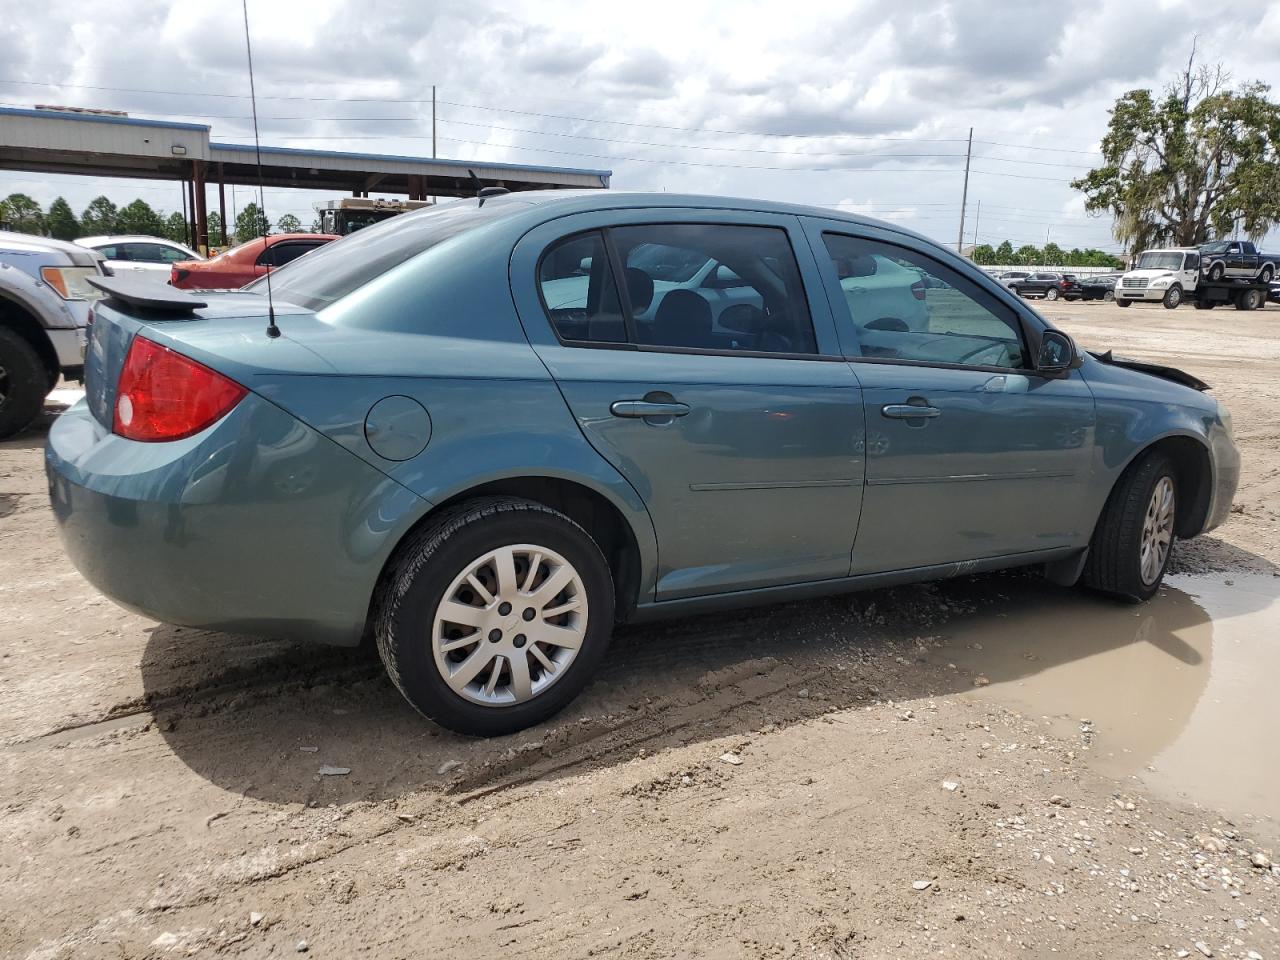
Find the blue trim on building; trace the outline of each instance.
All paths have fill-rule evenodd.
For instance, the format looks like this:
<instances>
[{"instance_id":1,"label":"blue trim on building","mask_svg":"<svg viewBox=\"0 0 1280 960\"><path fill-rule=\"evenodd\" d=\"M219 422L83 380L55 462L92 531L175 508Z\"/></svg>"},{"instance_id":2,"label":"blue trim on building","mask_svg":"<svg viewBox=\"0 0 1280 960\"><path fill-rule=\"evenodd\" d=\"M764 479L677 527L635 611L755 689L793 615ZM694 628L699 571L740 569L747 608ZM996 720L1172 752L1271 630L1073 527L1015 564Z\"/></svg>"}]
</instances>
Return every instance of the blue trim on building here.
<instances>
[{"instance_id":1,"label":"blue trim on building","mask_svg":"<svg viewBox=\"0 0 1280 960\"><path fill-rule=\"evenodd\" d=\"M439 164L463 169L480 166L515 171L534 171L558 174L571 174L601 177L612 177L612 171L605 170L569 168L491 162L480 160L460 160L392 155L371 154L286 147L276 147L262 146L261 153L298 157L321 157L419 164ZM236 144L210 141L210 149L254 153L255 147L251 144Z\"/></svg>"},{"instance_id":2,"label":"blue trim on building","mask_svg":"<svg viewBox=\"0 0 1280 960\"><path fill-rule=\"evenodd\" d=\"M44 119L84 121L136 126L141 127L173 129L208 132L211 128L206 125L181 122L160 121L128 117L119 117L100 114L19 108L8 108L0 107L0 116L17 116Z\"/></svg>"}]
</instances>

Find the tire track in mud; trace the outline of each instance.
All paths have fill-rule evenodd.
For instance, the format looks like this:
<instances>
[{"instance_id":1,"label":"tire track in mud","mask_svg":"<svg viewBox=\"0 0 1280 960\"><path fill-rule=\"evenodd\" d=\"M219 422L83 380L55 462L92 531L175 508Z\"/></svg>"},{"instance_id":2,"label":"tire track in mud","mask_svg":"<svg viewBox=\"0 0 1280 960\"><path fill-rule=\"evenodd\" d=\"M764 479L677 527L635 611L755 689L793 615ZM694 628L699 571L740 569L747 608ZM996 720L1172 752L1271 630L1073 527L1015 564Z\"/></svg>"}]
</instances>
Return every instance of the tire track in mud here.
<instances>
[{"instance_id":1,"label":"tire track in mud","mask_svg":"<svg viewBox=\"0 0 1280 960\"><path fill-rule=\"evenodd\" d=\"M84 739L129 725L130 721L148 718L158 722L179 721L185 717L203 716L220 708L220 701L254 702L285 694L298 692L318 684L356 682L378 676L382 669L379 662L360 651L329 651L315 647L305 647L267 662L258 659L251 663L233 665L209 677L198 677L148 691L141 696L115 703L97 717L74 720L37 733L11 738L3 744L3 748L32 748Z\"/></svg>"}]
</instances>

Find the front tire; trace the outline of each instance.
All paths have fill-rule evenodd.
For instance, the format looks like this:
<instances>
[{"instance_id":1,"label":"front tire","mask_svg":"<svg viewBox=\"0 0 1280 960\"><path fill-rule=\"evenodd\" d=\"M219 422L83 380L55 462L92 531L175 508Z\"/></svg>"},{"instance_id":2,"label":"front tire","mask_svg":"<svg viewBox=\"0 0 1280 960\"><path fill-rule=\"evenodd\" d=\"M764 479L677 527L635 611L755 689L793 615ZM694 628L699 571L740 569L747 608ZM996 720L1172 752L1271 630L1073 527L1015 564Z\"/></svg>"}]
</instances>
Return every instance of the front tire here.
<instances>
[{"instance_id":1,"label":"front tire","mask_svg":"<svg viewBox=\"0 0 1280 960\"><path fill-rule=\"evenodd\" d=\"M1124 299L1116 299L1114 304L1118 307L1123 308L1127 308L1132 305L1133 301Z\"/></svg>"},{"instance_id":2,"label":"front tire","mask_svg":"<svg viewBox=\"0 0 1280 960\"><path fill-rule=\"evenodd\" d=\"M50 388L49 377L39 355L26 339L10 329L0 327L0 439L5 439L16 434L28 426L40 412Z\"/></svg>"},{"instance_id":3,"label":"front tire","mask_svg":"<svg viewBox=\"0 0 1280 960\"><path fill-rule=\"evenodd\" d=\"M464 503L429 524L403 548L392 569L378 612L375 632L380 655L393 683L418 711L448 729L467 735L488 736L510 734L546 720L567 705L586 685L605 655L613 626L614 588L608 564L594 540L569 517L544 505L518 498L494 497Z\"/></svg>"},{"instance_id":4,"label":"front tire","mask_svg":"<svg viewBox=\"0 0 1280 960\"><path fill-rule=\"evenodd\" d=\"M1274 268L1270 265L1264 266L1258 277L1259 282L1266 284L1270 283L1274 276Z\"/></svg>"},{"instance_id":5,"label":"front tire","mask_svg":"<svg viewBox=\"0 0 1280 960\"><path fill-rule=\"evenodd\" d=\"M1215 263L1210 268L1208 272L1208 279L1212 282L1219 282L1225 277L1225 266L1221 263Z\"/></svg>"},{"instance_id":6,"label":"front tire","mask_svg":"<svg viewBox=\"0 0 1280 960\"><path fill-rule=\"evenodd\" d=\"M1130 466L1120 478L1107 501L1094 533L1082 579L1084 586L1133 602L1142 602L1151 598L1159 589L1172 554L1176 526L1177 480L1173 462L1165 454L1149 453Z\"/></svg>"},{"instance_id":7,"label":"front tire","mask_svg":"<svg viewBox=\"0 0 1280 960\"><path fill-rule=\"evenodd\" d=\"M1175 285L1170 287L1165 293L1162 299L1162 305L1167 309L1175 309L1180 306L1183 300L1183 292L1180 286Z\"/></svg>"}]
</instances>

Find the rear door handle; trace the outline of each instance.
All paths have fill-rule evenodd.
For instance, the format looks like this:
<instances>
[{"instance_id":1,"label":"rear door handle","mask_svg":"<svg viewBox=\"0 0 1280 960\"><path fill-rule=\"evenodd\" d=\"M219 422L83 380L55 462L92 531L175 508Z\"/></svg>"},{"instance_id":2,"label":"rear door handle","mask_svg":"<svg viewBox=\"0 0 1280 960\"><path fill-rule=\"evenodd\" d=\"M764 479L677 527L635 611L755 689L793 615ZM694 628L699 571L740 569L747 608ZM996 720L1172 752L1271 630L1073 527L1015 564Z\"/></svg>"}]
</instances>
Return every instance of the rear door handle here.
<instances>
[{"instance_id":1,"label":"rear door handle","mask_svg":"<svg viewBox=\"0 0 1280 960\"><path fill-rule=\"evenodd\" d=\"M611 404L610 411L615 417L626 418L683 417L690 412L689 406L679 402L659 402L643 400L619 400Z\"/></svg>"},{"instance_id":2,"label":"rear door handle","mask_svg":"<svg viewBox=\"0 0 1280 960\"><path fill-rule=\"evenodd\" d=\"M910 404L890 404L882 407L883 416L893 419L930 419L940 417L941 409L931 406Z\"/></svg>"}]
</instances>

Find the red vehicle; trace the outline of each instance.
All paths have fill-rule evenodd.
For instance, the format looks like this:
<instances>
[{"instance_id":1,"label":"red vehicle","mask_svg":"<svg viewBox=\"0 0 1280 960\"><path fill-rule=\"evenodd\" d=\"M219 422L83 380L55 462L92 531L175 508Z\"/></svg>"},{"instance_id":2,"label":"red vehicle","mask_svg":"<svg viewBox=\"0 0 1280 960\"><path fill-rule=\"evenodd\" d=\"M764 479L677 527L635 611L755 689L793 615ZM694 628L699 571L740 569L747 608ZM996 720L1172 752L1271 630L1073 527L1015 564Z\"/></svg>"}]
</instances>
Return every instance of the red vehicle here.
<instances>
[{"instance_id":1,"label":"red vehicle","mask_svg":"<svg viewBox=\"0 0 1280 960\"><path fill-rule=\"evenodd\" d=\"M182 261L172 265L170 282L173 286L186 289L222 289L239 288L281 266L328 242L339 239L335 234L280 234L256 238L205 261Z\"/></svg>"}]
</instances>

